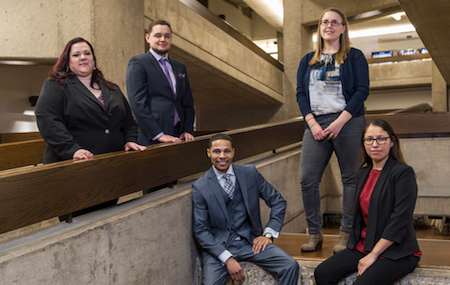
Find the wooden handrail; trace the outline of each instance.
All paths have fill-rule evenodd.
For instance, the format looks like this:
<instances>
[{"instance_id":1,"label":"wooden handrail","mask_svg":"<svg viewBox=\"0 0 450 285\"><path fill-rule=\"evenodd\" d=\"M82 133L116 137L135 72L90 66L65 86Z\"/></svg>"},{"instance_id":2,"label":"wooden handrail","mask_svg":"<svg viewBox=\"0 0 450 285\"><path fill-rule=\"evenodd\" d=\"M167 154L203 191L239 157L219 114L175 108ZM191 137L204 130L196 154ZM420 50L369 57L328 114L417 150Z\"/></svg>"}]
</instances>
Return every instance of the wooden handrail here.
<instances>
[{"instance_id":1,"label":"wooden handrail","mask_svg":"<svg viewBox=\"0 0 450 285\"><path fill-rule=\"evenodd\" d=\"M85 161L66 161L29 168L12 169L0 172L0 233L2 233L114 199L137 191L166 183L184 177L205 171L210 167L210 161L205 154L208 140L212 135L198 137L195 141L176 144L161 144L153 146L145 152L116 152L96 156L93 160ZM298 118L279 123L269 124L226 132L233 137L238 150L235 157L238 160L295 143L301 140L304 125L302 119Z\"/></svg>"},{"instance_id":2,"label":"wooden handrail","mask_svg":"<svg viewBox=\"0 0 450 285\"><path fill-rule=\"evenodd\" d=\"M31 140L42 139L42 138L39 132L28 132L26 133L4 133L0 134L0 144L5 143L9 143L26 141Z\"/></svg>"},{"instance_id":3,"label":"wooden handrail","mask_svg":"<svg viewBox=\"0 0 450 285\"><path fill-rule=\"evenodd\" d=\"M29 168L12 169L0 172L0 234L44 220L108 201L140 190L152 187L205 171L210 167L210 162L206 155L207 141L213 134L199 137L194 141L177 144L162 144L151 146L146 152L118 152L99 155L88 161L66 161ZM300 117L282 122L262 125L225 132L233 138L237 150L235 159L239 160L296 143L301 141L305 123ZM367 115L367 121L379 118L386 120L392 125L398 135L403 137L414 136L450 136L450 112L430 113L415 114L379 115Z\"/></svg>"},{"instance_id":4,"label":"wooden handrail","mask_svg":"<svg viewBox=\"0 0 450 285\"><path fill-rule=\"evenodd\" d=\"M394 111L386 114L387 115L393 115L403 113L415 113L430 112L432 111L432 107L427 103L421 103L423 104L418 104L407 108Z\"/></svg>"},{"instance_id":5,"label":"wooden handrail","mask_svg":"<svg viewBox=\"0 0 450 285\"><path fill-rule=\"evenodd\" d=\"M0 144L0 171L8 169L16 168L26 166L39 164L43 162L43 157L45 146L45 141L42 139L38 139L36 140L31 140L22 142L8 143Z\"/></svg>"},{"instance_id":6,"label":"wooden handrail","mask_svg":"<svg viewBox=\"0 0 450 285\"><path fill-rule=\"evenodd\" d=\"M380 58L367 58L367 62L370 64L377 63L389 62L408 61L414 60L431 58L431 55L428 53L418 53L420 54L404 55L395 56Z\"/></svg>"},{"instance_id":7,"label":"wooden handrail","mask_svg":"<svg viewBox=\"0 0 450 285\"><path fill-rule=\"evenodd\" d=\"M366 121L369 122L375 119L381 119L386 120L400 137L425 137L446 136L450 136L450 112L427 112L425 113L412 113L390 114L380 114L366 115Z\"/></svg>"}]
</instances>

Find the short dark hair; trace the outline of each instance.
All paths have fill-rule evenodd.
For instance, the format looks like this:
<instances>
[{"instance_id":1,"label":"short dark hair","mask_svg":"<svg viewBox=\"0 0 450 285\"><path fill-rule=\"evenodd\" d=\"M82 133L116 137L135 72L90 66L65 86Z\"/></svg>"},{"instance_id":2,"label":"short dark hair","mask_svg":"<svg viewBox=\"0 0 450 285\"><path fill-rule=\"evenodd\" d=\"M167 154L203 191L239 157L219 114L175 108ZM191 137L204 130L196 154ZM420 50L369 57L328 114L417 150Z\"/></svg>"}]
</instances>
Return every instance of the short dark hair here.
<instances>
[{"instance_id":1,"label":"short dark hair","mask_svg":"<svg viewBox=\"0 0 450 285\"><path fill-rule=\"evenodd\" d=\"M151 33L154 26L159 25L164 25L168 26L172 34L172 30L170 25L167 21L163 20L155 20L157 21L153 21L150 25L149 23L148 32L146 33L150 34Z\"/></svg>"},{"instance_id":2,"label":"short dark hair","mask_svg":"<svg viewBox=\"0 0 450 285\"><path fill-rule=\"evenodd\" d=\"M228 135L221 133L213 135L209 140L208 147L209 150L212 146L212 142L218 140L227 140L231 142L232 149L233 147L234 149L234 144L232 138Z\"/></svg>"}]
</instances>

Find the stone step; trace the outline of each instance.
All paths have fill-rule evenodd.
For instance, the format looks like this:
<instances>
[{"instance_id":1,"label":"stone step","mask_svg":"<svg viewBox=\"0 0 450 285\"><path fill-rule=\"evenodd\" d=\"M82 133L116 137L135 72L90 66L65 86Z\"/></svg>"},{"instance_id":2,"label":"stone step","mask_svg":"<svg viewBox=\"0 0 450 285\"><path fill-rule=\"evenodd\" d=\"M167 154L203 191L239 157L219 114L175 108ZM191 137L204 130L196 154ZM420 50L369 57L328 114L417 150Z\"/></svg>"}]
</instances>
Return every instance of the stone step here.
<instances>
[{"instance_id":1,"label":"stone step","mask_svg":"<svg viewBox=\"0 0 450 285\"><path fill-rule=\"evenodd\" d=\"M418 267L414 271L395 283L395 285L421 285L425 284L442 285L446 285L450 284L450 241L446 240L418 239L423 255ZM322 250L308 253L304 253L300 251L300 247L307 239L307 234L288 234L284 233L274 242L280 247L298 261L300 268L300 273L298 285L315 285L314 270L323 260L332 255L332 250L338 239L338 235L324 235L324 241ZM249 262L241 262L246 278L245 282L236 282L228 278L226 285L267 285L278 284L274 275L258 266ZM356 278L356 272L340 281L339 285L348 285L352 284Z\"/></svg>"}]
</instances>

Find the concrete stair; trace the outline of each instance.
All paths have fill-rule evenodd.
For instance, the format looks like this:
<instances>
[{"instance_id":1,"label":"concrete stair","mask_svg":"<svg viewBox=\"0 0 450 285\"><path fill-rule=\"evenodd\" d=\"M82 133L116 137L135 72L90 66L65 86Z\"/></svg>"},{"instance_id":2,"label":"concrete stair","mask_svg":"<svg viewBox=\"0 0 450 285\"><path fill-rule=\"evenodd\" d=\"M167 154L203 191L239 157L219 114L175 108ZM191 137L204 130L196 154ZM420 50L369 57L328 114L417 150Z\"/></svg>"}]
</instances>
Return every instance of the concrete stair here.
<instances>
[{"instance_id":1,"label":"concrete stair","mask_svg":"<svg viewBox=\"0 0 450 285\"><path fill-rule=\"evenodd\" d=\"M450 284L450 259L447 253L450 252L450 240L442 240L419 239L419 244L423 253L419 266L414 271L395 283L395 285L446 285ZM299 262L300 270L300 275L297 285L315 285L314 274L315 268L324 260L332 255L332 248L337 240L338 236L334 235L324 235L324 243L321 251L309 253L302 253L299 246L306 241L307 234L289 234L283 233L280 238L274 242ZM249 262L241 262L246 278L245 282L236 282L228 279L226 285L273 285L278 284L276 276L256 265ZM352 285L356 278L356 272L339 281L339 285ZM199 275L198 284L201 284L201 269L197 266Z\"/></svg>"}]
</instances>

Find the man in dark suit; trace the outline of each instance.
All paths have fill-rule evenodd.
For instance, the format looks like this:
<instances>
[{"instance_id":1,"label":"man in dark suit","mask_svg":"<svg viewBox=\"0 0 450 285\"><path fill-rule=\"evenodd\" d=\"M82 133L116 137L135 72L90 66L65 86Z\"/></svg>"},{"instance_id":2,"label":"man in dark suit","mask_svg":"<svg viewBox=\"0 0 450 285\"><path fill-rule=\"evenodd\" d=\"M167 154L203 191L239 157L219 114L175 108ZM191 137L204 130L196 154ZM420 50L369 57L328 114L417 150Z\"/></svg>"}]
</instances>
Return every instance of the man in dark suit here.
<instances>
[{"instance_id":1,"label":"man in dark suit","mask_svg":"<svg viewBox=\"0 0 450 285\"><path fill-rule=\"evenodd\" d=\"M245 277L238 261L249 261L277 274L280 285L297 285L299 268L298 263L278 247L272 244L273 239L278 237L285 215L286 202L277 190L265 180L253 165L241 165L232 163L235 151L232 139L228 136L221 133L210 138L207 154L213 165L205 175L193 183L192 190L193 218L193 232L196 239L202 248L203 274L203 284L224 284L229 274L233 280L242 281ZM271 209L270 218L264 230L261 224L259 199L262 198Z\"/></svg>"},{"instance_id":2,"label":"man in dark suit","mask_svg":"<svg viewBox=\"0 0 450 285\"><path fill-rule=\"evenodd\" d=\"M162 142L171 142L178 143L183 139L187 141L194 141L193 130L194 116L195 114L192 95L185 65L177 60L167 57L172 41L172 31L169 23L160 19L151 24L145 37L150 46L148 53L135 56L129 61L126 77L127 92L131 107L139 126L138 142L142 145L147 145Z\"/></svg>"}]
</instances>

